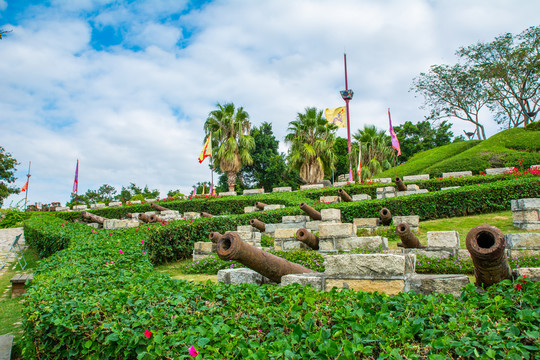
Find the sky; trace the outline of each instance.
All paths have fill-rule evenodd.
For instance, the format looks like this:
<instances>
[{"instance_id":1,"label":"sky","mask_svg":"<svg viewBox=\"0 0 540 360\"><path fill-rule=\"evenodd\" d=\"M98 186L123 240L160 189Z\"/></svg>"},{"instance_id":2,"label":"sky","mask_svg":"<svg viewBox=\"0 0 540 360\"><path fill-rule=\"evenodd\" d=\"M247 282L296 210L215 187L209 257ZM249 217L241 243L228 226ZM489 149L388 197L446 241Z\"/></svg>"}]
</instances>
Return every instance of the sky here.
<instances>
[{"instance_id":1,"label":"sky","mask_svg":"<svg viewBox=\"0 0 540 360\"><path fill-rule=\"evenodd\" d=\"M208 159L201 165L197 160L203 145L205 120L216 105L231 102L248 112L253 126L270 121L282 152L288 151L284 140L289 122L307 107L330 108L345 105L338 92L345 88L343 53L347 54L348 86L355 92L350 104L351 133L370 124L388 132L387 108L391 108L393 125L422 121L428 112L420 107L424 101L409 90L413 79L434 64L452 64L458 61L454 52L460 47L488 41L506 32L518 33L530 26L539 25L540 1L534 0L342 0L226 0L204 1L174 0L48 0L0 0L0 28L9 31L0 42L0 145L18 161L16 186L23 186L31 162L28 203L67 202L71 196L77 158L79 162L79 194L108 183L118 189L131 183L159 190L162 198L169 190L178 189L187 195L197 182L210 181ZM473 130L472 124L450 119L456 136ZM500 129L487 113L483 119L488 137ZM4 200L4 207L17 205L26 194L22 193ZM338 136L347 137L346 129L339 129Z\"/></svg>"}]
</instances>

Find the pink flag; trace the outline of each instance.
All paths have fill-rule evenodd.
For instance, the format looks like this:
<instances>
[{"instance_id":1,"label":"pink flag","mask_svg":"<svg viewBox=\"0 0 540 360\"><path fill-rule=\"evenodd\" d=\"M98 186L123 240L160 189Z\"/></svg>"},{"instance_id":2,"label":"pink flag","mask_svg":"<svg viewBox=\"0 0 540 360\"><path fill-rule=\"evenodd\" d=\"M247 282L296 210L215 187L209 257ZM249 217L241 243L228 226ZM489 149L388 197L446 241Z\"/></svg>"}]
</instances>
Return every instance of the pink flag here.
<instances>
[{"instance_id":1,"label":"pink flag","mask_svg":"<svg viewBox=\"0 0 540 360\"><path fill-rule=\"evenodd\" d=\"M78 187L78 174L79 160L77 159L76 171L75 172L75 177L74 181L72 194L73 194L77 193Z\"/></svg>"},{"instance_id":2,"label":"pink flag","mask_svg":"<svg viewBox=\"0 0 540 360\"><path fill-rule=\"evenodd\" d=\"M213 187L213 183L212 183L209 190L209 195L213 195L214 191Z\"/></svg>"},{"instance_id":3,"label":"pink flag","mask_svg":"<svg viewBox=\"0 0 540 360\"><path fill-rule=\"evenodd\" d=\"M401 155L400 146L399 142L392 126L390 111L390 109L388 109L389 123L389 129L391 137L392 147L398 151L397 156Z\"/></svg>"},{"instance_id":4,"label":"pink flag","mask_svg":"<svg viewBox=\"0 0 540 360\"><path fill-rule=\"evenodd\" d=\"M195 197L196 195L197 186L195 184L193 192L191 196L191 197Z\"/></svg>"}]
</instances>

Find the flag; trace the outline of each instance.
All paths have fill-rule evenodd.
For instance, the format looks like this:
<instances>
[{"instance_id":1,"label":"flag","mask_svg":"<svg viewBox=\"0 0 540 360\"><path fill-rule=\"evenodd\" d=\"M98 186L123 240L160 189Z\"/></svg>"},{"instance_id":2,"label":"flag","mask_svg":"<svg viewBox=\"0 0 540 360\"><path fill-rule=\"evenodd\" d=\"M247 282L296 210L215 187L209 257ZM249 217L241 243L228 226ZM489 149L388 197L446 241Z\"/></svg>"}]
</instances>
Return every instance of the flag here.
<instances>
[{"instance_id":1,"label":"flag","mask_svg":"<svg viewBox=\"0 0 540 360\"><path fill-rule=\"evenodd\" d=\"M204 145L201 153L198 159L200 164L201 163L202 163L206 157L211 157L212 155L211 135L210 133Z\"/></svg>"},{"instance_id":2,"label":"flag","mask_svg":"<svg viewBox=\"0 0 540 360\"><path fill-rule=\"evenodd\" d=\"M191 196L194 197L196 196L196 193L197 187L195 184L193 192Z\"/></svg>"},{"instance_id":3,"label":"flag","mask_svg":"<svg viewBox=\"0 0 540 360\"><path fill-rule=\"evenodd\" d=\"M347 124L346 107L342 106L343 107L339 107L330 109L329 108L325 109L325 116L327 119L327 121L336 125L339 127L346 128Z\"/></svg>"},{"instance_id":4,"label":"flag","mask_svg":"<svg viewBox=\"0 0 540 360\"><path fill-rule=\"evenodd\" d=\"M397 150L397 156L401 155L400 146L399 142L392 126L390 111L390 109L388 109L389 123L389 131L391 136L391 140L393 148Z\"/></svg>"},{"instance_id":5,"label":"flag","mask_svg":"<svg viewBox=\"0 0 540 360\"><path fill-rule=\"evenodd\" d=\"M358 162L358 167L357 171L359 182L361 182L361 150L361 143L359 143L359 147Z\"/></svg>"},{"instance_id":6,"label":"flag","mask_svg":"<svg viewBox=\"0 0 540 360\"><path fill-rule=\"evenodd\" d=\"M202 195L206 194L205 193L205 184L203 184Z\"/></svg>"},{"instance_id":7,"label":"flag","mask_svg":"<svg viewBox=\"0 0 540 360\"><path fill-rule=\"evenodd\" d=\"M77 161L75 175L73 187L72 194L75 194L77 192L78 188L78 173L79 161L77 158Z\"/></svg>"},{"instance_id":8,"label":"flag","mask_svg":"<svg viewBox=\"0 0 540 360\"><path fill-rule=\"evenodd\" d=\"M209 189L209 194L212 195L214 194L213 183L212 183Z\"/></svg>"},{"instance_id":9,"label":"flag","mask_svg":"<svg viewBox=\"0 0 540 360\"><path fill-rule=\"evenodd\" d=\"M23 192L27 190L28 186L28 180L23 186L21 189L21 192Z\"/></svg>"}]
</instances>

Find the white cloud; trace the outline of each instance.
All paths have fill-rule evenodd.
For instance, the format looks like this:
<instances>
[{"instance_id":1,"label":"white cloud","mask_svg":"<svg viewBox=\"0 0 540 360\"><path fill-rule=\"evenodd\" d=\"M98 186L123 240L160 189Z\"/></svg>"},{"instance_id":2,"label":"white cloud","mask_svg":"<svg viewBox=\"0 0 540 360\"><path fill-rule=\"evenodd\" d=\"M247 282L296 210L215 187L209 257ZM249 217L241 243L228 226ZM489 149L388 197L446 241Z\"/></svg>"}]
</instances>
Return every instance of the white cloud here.
<instances>
[{"instance_id":1,"label":"white cloud","mask_svg":"<svg viewBox=\"0 0 540 360\"><path fill-rule=\"evenodd\" d=\"M352 133L366 123L387 130L386 108L391 107L394 125L423 119L424 111L417 109L421 102L408 92L413 77L435 63L454 62L457 47L491 39L502 32L516 32L535 24L540 4L532 1L479 1L433 2L428 0L398 1L294 1L278 0L269 2L217 1L178 17L188 4L171 0L138 2L130 4L93 0L74 2L56 0L51 8L41 7L20 15L22 20L14 25L14 32L0 43L0 55L3 65L0 69L0 143L21 162L17 176L22 186L28 160L32 162L30 201L67 201L71 189L76 159L80 159L80 192L108 183L118 188L131 182L159 189L163 197L169 189L181 188L186 194L194 183L210 179L207 164L199 165L196 159L202 146L204 120L217 102L232 102L248 111L255 127L264 121L272 122L277 139L283 140L289 122L307 106L331 107L343 104L338 91L344 88L342 53L347 50L349 85L356 93L351 103ZM91 47L92 25L102 29L109 25L124 36L122 44L98 50ZM455 122L454 132L458 134L469 128L466 123ZM492 135L498 127L491 121L487 131ZM180 40L185 47L176 46Z\"/></svg>"}]
</instances>

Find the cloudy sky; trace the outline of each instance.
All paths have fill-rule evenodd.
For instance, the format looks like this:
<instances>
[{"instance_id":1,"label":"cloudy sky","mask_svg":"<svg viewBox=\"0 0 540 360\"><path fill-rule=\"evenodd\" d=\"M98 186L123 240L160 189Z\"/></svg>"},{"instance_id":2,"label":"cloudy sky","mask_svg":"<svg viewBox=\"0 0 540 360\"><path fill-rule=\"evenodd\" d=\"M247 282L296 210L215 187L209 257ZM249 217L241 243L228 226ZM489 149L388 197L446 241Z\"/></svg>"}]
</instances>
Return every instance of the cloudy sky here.
<instances>
[{"instance_id":1,"label":"cloudy sky","mask_svg":"<svg viewBox=\"0 0 540 360\"><path fill-rule=\"evenodd\" d=\"M289 122L308 105L322 109L344 105L338 91L344 89L343 52L347 53L349 85L354 91L351 109L351 132L369 123L387 131L386 108L391 107L393 124L422 121L426 112L418 108L423 102L409 92L412 79L433 64L457 62L454 53L459 47L490 40L505 32L517 33L539 22L540 0L385 0L320 0L218 0L214 1L158 0L113 1L109 0L0 0L0 28L11 31L0 42L0 144L19 161L17 186L23 186L29 162L32 166L28 203L70 200L76 162L79 158L79 194L107 183L119 189L131 183L159 189L162 197L170 190L179 188L187 194L196 182L211 180L207 162L200 165L197 160L203 144L203 122L218 103L233 102L247 111L254 127L265 121L271 122L282 151L287 151L283 141ZM497 132L499 126L486 116L484 121L489 136ZM455 122L453 133L473 130L467 123ZM24 198L23 194L5 200L4 208ZM338 134L346 138L346 129L340 129Z\"/></svg>"}]
</instances>

